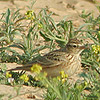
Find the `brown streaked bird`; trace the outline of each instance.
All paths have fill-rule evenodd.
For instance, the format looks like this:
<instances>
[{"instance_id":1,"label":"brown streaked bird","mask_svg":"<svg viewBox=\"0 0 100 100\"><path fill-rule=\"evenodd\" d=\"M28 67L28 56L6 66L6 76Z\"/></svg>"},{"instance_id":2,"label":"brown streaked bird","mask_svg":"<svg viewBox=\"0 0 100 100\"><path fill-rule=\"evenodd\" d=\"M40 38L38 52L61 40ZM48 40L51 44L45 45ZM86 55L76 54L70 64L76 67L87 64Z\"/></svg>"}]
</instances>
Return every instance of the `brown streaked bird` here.
<instances>
[{"instance_id":1,"label":"brown streaked bird","mask_svg":"<svg viewBox=\"0 0 100 100\"><path fill-rule=\"evenodd\" d=\"M79 39L73 38L75 39L70 39L68 43L67 43L65 47L57 50L52 51L48 53L43 56L39 57L36 61L33 61L28 64L24 65L20 67L16 67L15 69L10 69L13 70L21 70L30 71L30 67L31 68L33 64L40 64L42 66L42 70L43 72L47 72L47 75L52 77L59 76L59 72L63 70L64 70L65 73L68 74L69 78L71 76L80 69L81 65L81 59L80 54L85 48L84 44L83 46L81 42L82 41L77 40Z\"/></svg>"}]
</instances>

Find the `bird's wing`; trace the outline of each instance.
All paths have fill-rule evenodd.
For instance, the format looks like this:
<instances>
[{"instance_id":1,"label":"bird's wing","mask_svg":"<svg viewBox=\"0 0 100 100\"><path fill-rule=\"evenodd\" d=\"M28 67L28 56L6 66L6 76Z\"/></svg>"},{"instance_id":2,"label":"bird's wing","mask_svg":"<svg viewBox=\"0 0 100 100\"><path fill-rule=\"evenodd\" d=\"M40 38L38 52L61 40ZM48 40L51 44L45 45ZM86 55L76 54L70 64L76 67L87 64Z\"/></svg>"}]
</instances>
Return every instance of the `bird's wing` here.
<instances>
[{"instance_id":1,"label":"bird's wing","mask_svg":"<svg viewBox=\"0 0 100 100\"><path fill-rule=\"evenodd\" d=\"M59 65L63 63L68 63L68 61L67 56L69 55L64 52L60 51L54 51L52 52L51 52L43 56L40 56L38 59L31 62L25 65L18 67L17 67L13 69L7 71L16 70L23 70L30 71L30 67L32 67L32 65L38 63L36 64L40 64L43 68L49 67L53 67Z\"/></svg>"},{"instance_id":2,"label":"bird's wing","mask_svg":"<svg viewBox=\"0 0 100 100\"><path fill-rule=\"evenodd\" d=\"M51 52L41 57L37 60L37 63L41 64L44 68L46 66L47 67L51 67L59 65L63 62L67 62L68 60L67 61L65 52L56 51L52 51L54 52Z\"/></svg>"}]
</instances>

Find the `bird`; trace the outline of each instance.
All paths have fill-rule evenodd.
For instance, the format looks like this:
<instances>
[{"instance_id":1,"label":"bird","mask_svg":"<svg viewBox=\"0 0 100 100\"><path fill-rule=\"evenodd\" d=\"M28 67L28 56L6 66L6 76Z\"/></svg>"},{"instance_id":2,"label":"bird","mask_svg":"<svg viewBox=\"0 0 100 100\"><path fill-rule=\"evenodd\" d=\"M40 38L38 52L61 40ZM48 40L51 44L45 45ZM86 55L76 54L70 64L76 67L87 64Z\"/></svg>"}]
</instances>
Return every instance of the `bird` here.
<instances>
[{"instance_id":1,"label":"bird","mask_svg":"<svg viewBox=\"0 0 100 100\"><path fill-rule=\"evenodd\" d=\"M59 76L61 71L64 71L69 77L75 74L81 67L81 59L80 55L83 50L85 49L85 45L84 44L83 45L81 41L76 38L72 38L74 39L69 39L68 43L63 47L59 49L52 51L42 56L41 56L35 60L25 65L18 67L15 68L10 70L10 71L17 70L21 70L30 71L30 68L33 66L31 65L38 64L42 66L42 72L46 72L48 77L55 77Z\"/></svg>"}]
</instances>

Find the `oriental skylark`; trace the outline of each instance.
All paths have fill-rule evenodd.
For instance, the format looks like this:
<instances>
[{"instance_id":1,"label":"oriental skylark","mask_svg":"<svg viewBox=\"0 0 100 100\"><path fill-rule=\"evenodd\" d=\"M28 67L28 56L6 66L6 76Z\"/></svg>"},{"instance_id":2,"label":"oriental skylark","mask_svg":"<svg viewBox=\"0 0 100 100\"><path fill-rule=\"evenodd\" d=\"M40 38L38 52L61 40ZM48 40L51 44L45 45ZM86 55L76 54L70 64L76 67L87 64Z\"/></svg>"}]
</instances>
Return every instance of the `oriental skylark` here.
<instances>
[{"instance_id":1,"label":"oriental skylark","mask_svg":"<svg viewBox=\"0 0 100 100\"><path fill-rule=\"evenodd\" d=\"M82 43L82 42L75 38L74 39L70 39L68 43L67 43L65 47L57 50L52 51L48 53L43 56L40 57L34 61L33 61L28 64L24 65L20 67L16 67L15 69L10 69L13 70L21 70L30 71L30 67L31 68L33 64L38 64L42 66L42 72L46 72L48 76L53 77L58 76L60 71L62 71L62 70L69 76L71 76L80 69L81 65L81 59L80 55L81 53L85 48L84 44L83 46Z\"/></svg>"}]
</instances>

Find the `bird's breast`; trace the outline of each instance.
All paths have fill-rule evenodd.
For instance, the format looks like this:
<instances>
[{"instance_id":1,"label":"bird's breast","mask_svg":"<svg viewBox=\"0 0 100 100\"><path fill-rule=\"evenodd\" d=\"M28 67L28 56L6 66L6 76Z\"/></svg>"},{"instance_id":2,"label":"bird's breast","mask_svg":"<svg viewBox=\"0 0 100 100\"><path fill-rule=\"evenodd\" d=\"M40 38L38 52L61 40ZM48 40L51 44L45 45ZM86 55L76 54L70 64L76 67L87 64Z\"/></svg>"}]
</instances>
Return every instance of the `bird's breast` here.
<instances>
[{"instance_id":1,"label":"bird's breast","mask_svg":"<svg viewBox=\"0 0 100 100\"><path fill-rule=\"evenodd\" d=\"M81 65L81 60L80 56L76 55L67 55L68 61L65 66L66 66L64 70L67 75L68 73L68 76L71 76L72 75L80 69Z\"/></svg>"}]
</instances>

